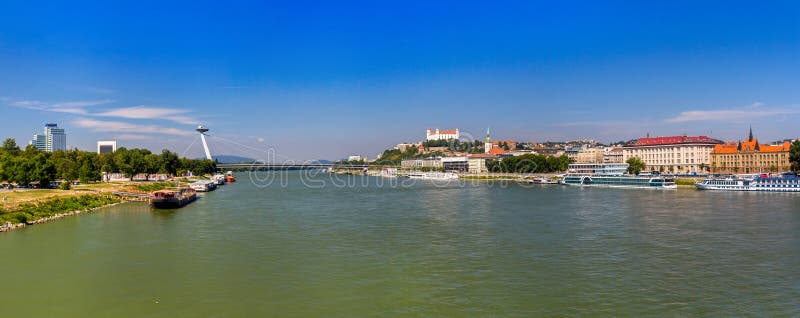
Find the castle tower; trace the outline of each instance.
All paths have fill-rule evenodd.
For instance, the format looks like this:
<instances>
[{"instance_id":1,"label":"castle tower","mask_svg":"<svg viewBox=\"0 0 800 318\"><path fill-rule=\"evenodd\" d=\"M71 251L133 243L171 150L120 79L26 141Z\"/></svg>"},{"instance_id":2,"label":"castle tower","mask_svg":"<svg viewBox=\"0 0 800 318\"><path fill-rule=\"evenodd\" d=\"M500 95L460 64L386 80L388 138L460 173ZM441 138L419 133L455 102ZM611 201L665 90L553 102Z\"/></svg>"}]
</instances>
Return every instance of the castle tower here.
<instances>
[{"instance_id":1,"label":"castle tower","mask_svg":"<svg viewBox=\"0 0 800 318\"><path fill-rule=\"evenodd\" d=\"M484 149L486 154L490 153L492 148L492 144L490 134L490 129L491 128L487 127L486 137L484 143Z\"/></svg>"}]
</instances>

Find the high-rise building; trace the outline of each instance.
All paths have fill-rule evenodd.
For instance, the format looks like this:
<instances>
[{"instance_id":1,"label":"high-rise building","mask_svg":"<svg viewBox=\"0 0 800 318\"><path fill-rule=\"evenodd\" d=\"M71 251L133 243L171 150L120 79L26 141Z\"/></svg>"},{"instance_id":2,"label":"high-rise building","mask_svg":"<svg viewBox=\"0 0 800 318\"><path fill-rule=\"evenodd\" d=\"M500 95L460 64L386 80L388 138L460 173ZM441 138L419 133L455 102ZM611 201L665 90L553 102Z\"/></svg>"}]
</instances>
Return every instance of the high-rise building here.
<instances>
[{"instance_id":1,"label":"high-rise building","mask_svg":"<svg viewBox=\"0 0 800 318\"><path fill-rule=\"evenodd\" d=\"M42 151L46 151L46 136L44 135L38 134L34 134L32 139L29 143L29 145L33 145L37 150Z\"/></svg>"},{"instance_id":2,"label":"high-rise building","mask_svg":"<svg viewBox=\"0 0 800 318\"><path fill-rule=\"evenodd\" d=\"M46 123L44 129L44 134L34 134L32 139L28 144L35 146L38 150L50 152L61 150L66 150L66 136L64 128L60 128L54 123Z\"/></svg>"},{"instance_id":3,"label":"high-rise building","mask_svg":"<svg viewBox=\"0 0 800 318\"><path fill-rule=\"evenodd\" d=\"M46 140L46 144L45 151L51 152L61 150L66 150L66 136L64 128L60 128L54 123L46 123L44 130Z\"/></svg>"},{"instance_id":4,"label":"high-rise building","mask_svg":"<svg viewBox=\"0 0 800 318\"><path fill-rule=\"evenodd\" d=\"M98 141L97 144L97 153L99 154L112 153L116 151L117 147L117 143L114 139L114 141Z\"/></svg>"}]
</instances>

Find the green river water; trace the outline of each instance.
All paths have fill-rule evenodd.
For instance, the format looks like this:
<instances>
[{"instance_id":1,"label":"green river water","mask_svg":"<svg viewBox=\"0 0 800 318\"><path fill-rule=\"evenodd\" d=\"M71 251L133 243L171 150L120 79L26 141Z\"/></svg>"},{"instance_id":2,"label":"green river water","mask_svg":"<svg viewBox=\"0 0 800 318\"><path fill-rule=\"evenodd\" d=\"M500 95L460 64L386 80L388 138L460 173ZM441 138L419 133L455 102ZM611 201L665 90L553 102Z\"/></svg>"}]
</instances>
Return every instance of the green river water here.
<instances>
[{"instance_id":1,"label":"green river water","mask_svg":"<svg viewBox=\"0 0 800 318\"><path fill-rule=\"evenodd\" d=\"M240 182L224 187L177 211L152 210L144 203L128 203L0 235L0 317L542 317L663 317L800 316L800 194L598 189L509 185L478 183L440 185L425 181L399 185L376 177L318 175L307 178L291 171L268 183L266 172L252 182L248 174L239 174Z\"/></svg>"}]
</instances>

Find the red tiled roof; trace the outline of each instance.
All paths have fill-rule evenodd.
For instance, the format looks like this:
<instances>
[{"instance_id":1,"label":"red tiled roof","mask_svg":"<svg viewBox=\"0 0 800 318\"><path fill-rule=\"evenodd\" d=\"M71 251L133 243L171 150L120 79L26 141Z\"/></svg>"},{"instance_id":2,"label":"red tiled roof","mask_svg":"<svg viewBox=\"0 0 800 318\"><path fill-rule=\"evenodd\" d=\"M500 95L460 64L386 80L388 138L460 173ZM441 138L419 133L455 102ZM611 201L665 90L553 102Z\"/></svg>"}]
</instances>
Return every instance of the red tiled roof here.
<instances>
[{"instance_id":1,"label":"red tiled roof","mask_svg":"<svg viewBox=\"0 0 800 318\"><path fill-rule=\"evenodd\" d=\"M490 154L494 154L496 155L508 153L502 148L491 148L490 150Z\"/></svg>"},{"instance_id":2,"label":"red tiled roof","mask_svg":"<svg viewBox=\"0 0 800 318\"><path fill-rule=\"evenodd\" d=\"M694 143L711 144L720 144L721 141L711 138L707 136L669 136L665 137L642 138L637 140L632 146L656 146L660 145L681 144L690 144Z\"/></svg>"},{"instance_id":3,"label":"red tiled roof","mask_svg":"<svg viewBox=\"0 0 800 318\"><path fill-rule=\"evenodd\" d=\"M741 142L743 152L758 152L765 153L782 152L786 152L790 151L791 145L788 141L785 142L781 145L772 145L758 144L758 140L754 139L751 141L745 141ZM739 152L739 144L736 142L727 142L729 143L720 144L716 145L712 153L719 154L734 154ZM757 143L759 147L759 152L754 150Z\"/></svg>"},{"instance_id":4,"label":"red tiled roof","mask_svg":"<svg viewBox=\"0 0 800 318\"><path fill-rule=\"evenodd\" d=\"M455 134L457 133L457 129L453 129L449 130L439 130L439 134ZM429 135L433 135L436 134L436 130L434 129L428 129L430 130Z\"/></svg>"}]
</instances>

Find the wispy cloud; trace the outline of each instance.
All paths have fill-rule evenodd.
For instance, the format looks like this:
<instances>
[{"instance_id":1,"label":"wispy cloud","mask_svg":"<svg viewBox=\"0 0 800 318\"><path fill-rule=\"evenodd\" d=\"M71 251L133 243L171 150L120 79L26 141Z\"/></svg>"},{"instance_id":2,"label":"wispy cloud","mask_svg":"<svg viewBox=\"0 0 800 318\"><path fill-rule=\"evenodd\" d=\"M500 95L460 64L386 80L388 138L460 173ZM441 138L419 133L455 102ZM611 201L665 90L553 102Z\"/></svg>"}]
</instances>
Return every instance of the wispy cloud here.
<instances>
[{"instance_id":1,"label":"wispy cloud","mask_svg":"<svg viewBox=\"0 0 800 318\"><path fill-rule=\"evenodd\" d=\"M194 131L151 125L140 125L131 123L116 121L105 121L86 118L81 118L74 121L73 123L77 126L89 129L98 132L113 132L122 133L130 135L149 134L161 134L181 136L189 136L194 134Z\"/></svg>"},{"instance_id":2,"label":"wispy cloud","mask_svg":"<svg viewBox=\"0 0 800 318\"><path fill-rule=\"evenodd\" d=\"M717 121L738 122L747 121L758 118L783 116L800 114L800 110L796 109L789 109L767 108L764 103L756 102L747 107L711 110L695 110L685 111L674 117L665 120L669 123L680 123L698 121Z\"/></svg>"},{"instance_id":3,"label":"wispy cloud","mask_svg":"<svg viewBox=\"0 0 800 318\"><path fill-rule=\"evenodd\" d=\"M183 124L195 124L197 121L185 115L189 111L184 109L168 108L141 106L133 106L135 107L130 107L114 109L96 114L97 116L125 118L130 119L155 119L168 120Z\"/></svg>"},{"instance_id":4,"label":"wispy cloud","mask_svg":"<svg viewBox=\"0 0 800 318\"><path fill-rule=\"evenodd\" d=\"M150 135L136 134L120 134L116 136L117 141L118 140L151 140L155 139L155 136Z\"/></svg>"},{"instance_id":5,"label":"wispy cloud","mask_svg":"<svg viewBox=\"0 0 800 318\"><path fill-rule=\"evenodd\" d=\"M105 100L83 101L64 102L60 103L55 103L51 106L55 108L64 107L88 107L101 105L113 103L114 101L109 99L105 99Z\"/></svg>"},{"instance_id":6,"label":"wispy cloud","mask_svg":"<svg viewBox=\"0 0 800 318\"><path fill-rule=\"evenodd\" d=\"M11 103L12 106L28 108L42 107L46 105L46 103L40 101L30 100L23 100L19 101L15 101Z\"/></svg>"},{"instance_id":7,"label":"wispy cloud","mask_svg":"<svg viewBox=\"0 0 800 318\"><path fill-rule=\"evenodd\" d=\"M37 110L84 115L88 114L88 111L84 108L112 103L113 103L113 100L102 100L80 101L71 101L67 102L51 103L34 100L18 100L10 103L12 106Z\"/></svg>"}]
</instances>

